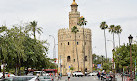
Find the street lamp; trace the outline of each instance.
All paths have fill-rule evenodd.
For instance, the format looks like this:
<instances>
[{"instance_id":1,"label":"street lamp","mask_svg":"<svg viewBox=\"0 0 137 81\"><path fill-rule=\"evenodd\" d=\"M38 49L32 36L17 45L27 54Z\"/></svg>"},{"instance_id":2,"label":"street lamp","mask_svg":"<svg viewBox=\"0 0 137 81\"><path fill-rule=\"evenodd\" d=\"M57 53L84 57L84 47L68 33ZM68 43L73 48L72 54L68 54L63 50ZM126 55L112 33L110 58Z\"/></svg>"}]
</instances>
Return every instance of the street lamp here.
<instances>
[{"instance_id":1,"label":"street lamp","mask_svg":"<svg viewBox=\"0 0 137 81\"><path fill-rule=\"evenodd\" d=\"M132 72L132 57L131 46L133 38L131 35L127 38L129 39L130 49L130 81L133 81Z\"/></svg>"},{"instance_id":2,"label":"street lamp","mask_svg":"<svg viewBox=\"0 0 137 81\"><path fill-rule=\"evenodd\" d=\"M53 35L48 35L52 37L53 37L54 41L53 53L53 59L57 58L56 57L56 53L55 44L55 39Z\"/></svg>"}]
</instances>

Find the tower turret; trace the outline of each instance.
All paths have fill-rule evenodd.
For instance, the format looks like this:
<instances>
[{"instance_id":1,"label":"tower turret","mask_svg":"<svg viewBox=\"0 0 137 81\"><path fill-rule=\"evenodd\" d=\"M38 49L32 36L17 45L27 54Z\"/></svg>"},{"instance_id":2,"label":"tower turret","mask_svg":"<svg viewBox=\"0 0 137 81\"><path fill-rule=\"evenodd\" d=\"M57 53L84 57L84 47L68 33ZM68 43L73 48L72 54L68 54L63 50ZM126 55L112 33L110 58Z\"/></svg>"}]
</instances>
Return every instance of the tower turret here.
<instances>
[{"instance_id":1,"label":"tower turret","mask_svg":"<svg viewBox=\"0 0 137 81\"><path fill-rule=\"evenodd\" d=\"M71 12L69 12L69 28L70 30L73 26L77 26L78 21L80 16L80 12L77 11L78 6L76 2L74 1L76 0L73 0L73 3L71 5Z\"/></svg>"}]
</instances>

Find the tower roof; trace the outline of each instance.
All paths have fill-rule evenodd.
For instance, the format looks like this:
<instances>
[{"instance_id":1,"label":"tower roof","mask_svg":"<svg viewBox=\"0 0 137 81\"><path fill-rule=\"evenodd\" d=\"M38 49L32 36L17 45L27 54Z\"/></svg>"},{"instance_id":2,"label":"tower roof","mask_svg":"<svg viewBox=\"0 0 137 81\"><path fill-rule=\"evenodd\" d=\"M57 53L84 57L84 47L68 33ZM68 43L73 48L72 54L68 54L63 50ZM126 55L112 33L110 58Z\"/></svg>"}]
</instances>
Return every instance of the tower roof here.
<instances>
[{"instance_id":1,"label":"tower roof","mask_svg":"<svg viewBox=\"0 0 137 81\"><path fill-rule=\"evenodd\" d=\"M72 1L74 2L70 5L76 5L77 7L77 2L76 4L75 0Z\"/></svg>"}]
</instances>

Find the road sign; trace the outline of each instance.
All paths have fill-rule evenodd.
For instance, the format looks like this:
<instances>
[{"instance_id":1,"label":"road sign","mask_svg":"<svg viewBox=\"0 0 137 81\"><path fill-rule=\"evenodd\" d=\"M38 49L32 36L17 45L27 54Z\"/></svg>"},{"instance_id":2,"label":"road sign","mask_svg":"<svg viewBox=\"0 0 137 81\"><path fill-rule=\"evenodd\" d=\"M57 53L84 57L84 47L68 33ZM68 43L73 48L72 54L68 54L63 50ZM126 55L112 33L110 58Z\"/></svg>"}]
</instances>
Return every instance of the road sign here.
<instances>
[{"instance_id":1,"label":"road sign","mask_svg":"<svg viewBox=\"0 0 137 81\"><path fill-rule=\"evenodd\" d=\"M70 65L69 68L71 67Z\"/></svg>"},{"instance_id":2,"label":"road sign","mask_svg":"<svg viewBox=\"0 0 137 81\"><path fill-rule=\"evenodd\" d=\"M101 68L101 64L97 64L97 68L101 69L99 68Z\"/></svg>"}]
</instances>

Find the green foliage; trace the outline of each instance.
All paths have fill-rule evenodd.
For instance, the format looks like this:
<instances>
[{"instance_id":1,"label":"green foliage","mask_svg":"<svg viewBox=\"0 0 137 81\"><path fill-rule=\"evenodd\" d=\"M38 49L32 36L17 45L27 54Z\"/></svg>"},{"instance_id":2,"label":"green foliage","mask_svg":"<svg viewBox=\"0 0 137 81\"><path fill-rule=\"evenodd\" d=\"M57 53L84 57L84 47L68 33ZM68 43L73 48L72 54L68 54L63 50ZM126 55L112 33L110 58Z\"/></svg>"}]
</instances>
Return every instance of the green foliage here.
<instances>
[{"instance_id":1,"label":"green foliage","mask_svg":"<svg viewBox=\"0 0 137 81\"><path fill-rule=\"evenodd\" d=\"M0 55L0 61L1 59L3 63L7 64L6 69L8 71L14 71L15 68L18 68L20 71L20 68L33 68L37 69L48 68L55 68L56 66L51 59L47 58L46 54L48 50L48 46L47 48L44 44L48 44L47 41L45 41L37 40L34 36L34 39L29 36L31 36L29 32L32 30L28 29L28 25L24 26L20 26L16 25L17 26L13 26L11 29L7 29L7 27L5 26L0 27L0 45L2 53ZM37 22L32 21L30 26L37 27ZM36 29L39 30L39 33L43 31L38 28ZM37 28L34 28L33 31L34 33L35 29Z\"/></svg>"},{"instance_id":2,"label":"green foliage","mask_svg":"<svg viewBox=\"0 0 137 81\"><path fill-rule=\"evenodd\" d=\"M87 24L87 22L83 16L82 15L79 19L78 25L81 26L83 26Z\"/></svg>"},{"instance_id":3,"label":"green foliage","mask_svg":"<svg viewBox=\"0 0 137 81\"><path fill-rule=\"evenodd\" d=\"M114 59L118 70L120 67L122 69L123 66L125 66L129 67L130 65L130 45L126 44L128 45L125 44L121 46L116 48L116 51L114 52L115 56L115 59ZM135 60L137 57L136 58L137 54L137 44L132 44L131 49L132 47L132 62L134 66Z\"/></svg>"},{"instance_id":4,"label":"green foliage","mask_svg":"<svg viewBox=\"0 0 137 81\"><path fill-rule=\"evenodd\" d=\"M106 22L101 22L100 27L103 31L104 30L108 28L108 24L107 26Z\"/></svg>"},{"instance_id":5,"label":"green foliage","mask_svg":"<svg viewBox=\"0 0 137 81\"><path fill-rule=\"evenodd\" d=\"M104 63L103 66L103 70L105 70L108 71L106 70L110 71L111 70L112 72L112 63Z\"/></svg>"},{"instance_id":6,"label":"green foliage","mask_svg":"<svg viewBox=\"0 0 137 81\"><path fill-rule=\"evenodd\" d=\"M75 67L70 67L70 71L71 69L73 72L74 68Z\"/></svg>"},{"instance_id":7,"label":"green foliage","mask_svg":"<svg viewBox=\"0 0 137 81\"><path fill-rule=\"evenodd\" d=\"M71 32L74 32L75 34L80 31L78 29L75 25L71 30Z\"/></svg>"}]
</instances>

